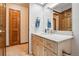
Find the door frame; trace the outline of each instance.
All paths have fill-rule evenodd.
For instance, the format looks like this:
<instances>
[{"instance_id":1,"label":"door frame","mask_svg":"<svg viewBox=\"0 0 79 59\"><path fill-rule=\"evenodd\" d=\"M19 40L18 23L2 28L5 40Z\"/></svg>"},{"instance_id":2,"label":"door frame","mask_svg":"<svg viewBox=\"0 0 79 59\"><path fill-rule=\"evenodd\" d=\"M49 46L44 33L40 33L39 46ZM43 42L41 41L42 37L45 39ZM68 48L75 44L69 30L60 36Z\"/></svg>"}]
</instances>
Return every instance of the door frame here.
<instances>
[{"instance_id":1,"label":"door frame","mask_svg":"<svg viewBox=\"0 0 79 59\"><path fill-rule=\"evenodd\" d=\"M27 17L28 17L28 42L27 42L28 43L28 55L30 53L29 48L30 46L29 46L29 31L30 31L29 24L31 24L29 23L30 20L29 20L29 16L30 14L29 14L29 10L31 9L29 8L29 3L28 3L28 16ZM20 15L20 26L21 26L21 15ZM20 44L23 44L21 43L21 35L20 35ZM10 47L10 41L9 41L9 45L8 46ZM10 34L10 28L9 28L9 34ZM21 34L21 28L20 28L20 34ZM9 40L10 40L10 35L9 35ZM12 8L9 8L9 9L12 9ZM9 22L9 24L11 23ZM9 19L10 22L10 19ZM9 26L10 27L10 25ZM20 13L21 14L21 13ZM10 15L10 14L9 15Z\"/></svg>"},{"instance_id":2,"label":"door frame","mask_svg":"<svg viewBox=\"0 0 79 59\"><path fill-rule=\"evenodd\" d=\"M21 13L20 10L15 10L15 9L9 8L9 46L12 46L12 45L10 45L10 10L13 10L13 11L19 11L20 15L19 15L19 44L21 43L21 35L20 35L21 34L21 29L20 26L21 26ZM14 45L13 45L14 46Z\"/></svg>"},{"instance_id":3,"label":"door frame","mask_svg":"<svg viewBox=\"0 0 79 59\"><path fill-rule=\"evenodd\" d=\"M30 13L29 10L31 9L29 8L30 4L28 2L28 54L30 54L29 49L30 46L29 45L30 40L29 39L29 34L30 28L29 30L30 25L29 27L30 22L29 24L30 20L29 18L31 17L29 17Z\"/></svg>"},{"instance_id":4,"label":"door frame","mask_svg":"<svg viewBox=\"0 0 79 59\"><path fill-rule=\"evenodd\" d=\"M5 32L5 47L3 52L3 56L6 56L6 3L2 3L5 7L5 30L4 28Z\"/></svg>"},{"instance_id":5,"label":"door frame","mask_svg":"<svg viewBox=\"0 0 79 59\"><path fill-rule=\"evenodd\" d=\"M4 56L6 56L6 3L4 3L5 7L5 47Z\"/></svg>"}]
</instances>

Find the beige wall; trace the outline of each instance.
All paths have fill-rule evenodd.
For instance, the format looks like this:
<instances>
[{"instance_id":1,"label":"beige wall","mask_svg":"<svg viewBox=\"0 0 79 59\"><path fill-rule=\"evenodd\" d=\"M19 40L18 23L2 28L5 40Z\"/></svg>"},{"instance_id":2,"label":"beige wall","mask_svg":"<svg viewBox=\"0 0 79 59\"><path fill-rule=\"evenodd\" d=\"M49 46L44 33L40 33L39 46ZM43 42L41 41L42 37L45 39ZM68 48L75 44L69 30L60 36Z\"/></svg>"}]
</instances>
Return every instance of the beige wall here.
<instances>
[{"instance_id":1,"label":"beige wall","mask_svg":"<svg viewBox=\"0 0 79 59\"><path fill-rule=\"evenodd\" d=\"M20 26L21 26L20 28L21 32L20 30L21 36L20 34L21 42L22 43L28 42L28 8L25 6L23 6L19 4L6 4L6 45L9 45L9 8L16 10L20 10L21 18L20 23L21 21Z\"/></svg>"}]
</instances>

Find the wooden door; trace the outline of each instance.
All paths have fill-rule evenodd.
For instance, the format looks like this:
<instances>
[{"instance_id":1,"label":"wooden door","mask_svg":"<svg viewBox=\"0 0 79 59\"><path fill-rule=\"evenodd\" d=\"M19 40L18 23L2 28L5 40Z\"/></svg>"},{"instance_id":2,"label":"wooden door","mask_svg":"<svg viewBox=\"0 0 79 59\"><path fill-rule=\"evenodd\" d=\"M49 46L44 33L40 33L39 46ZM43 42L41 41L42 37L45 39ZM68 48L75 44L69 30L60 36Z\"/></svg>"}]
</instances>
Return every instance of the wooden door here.
<instances>
[{"instance_id":1,"label":"wooden door","mask_svg":"<svg viewBox=\"0 0 79 59\"><path fill-rule=\"evenodd\" d=\"M5 7L6 9L5 4L1 3L0 3L0 56L6 55L6 10Z\"/></svg>"},{"instance_id":2,"label":"wooden door","mask_svg":"<svg viewBox=\"0 0 79 59\"><path fill-rule=\"evenodd\" d=\"M20 44L20 11L11 9L9 9L9 24L10 22L9 26L10 24L9 30L10 28L10 40L9 43L10 41L10 46Z\"/></svg>"}]
</instances>

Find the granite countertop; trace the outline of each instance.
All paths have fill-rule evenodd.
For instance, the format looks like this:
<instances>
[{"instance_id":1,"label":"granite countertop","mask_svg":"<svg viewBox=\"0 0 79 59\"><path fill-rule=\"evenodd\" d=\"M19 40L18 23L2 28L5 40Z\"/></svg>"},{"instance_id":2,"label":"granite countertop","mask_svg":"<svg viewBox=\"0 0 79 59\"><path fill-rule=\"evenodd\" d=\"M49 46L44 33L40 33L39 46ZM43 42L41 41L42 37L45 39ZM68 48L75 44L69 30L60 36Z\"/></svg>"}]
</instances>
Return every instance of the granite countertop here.
<instances>
[{"instance_id":1,"label":"granite countertop","mask_svg":"<svg viewBox=\"0 0 79 59\"><path fill-rule=\"evenodd\" d=\"M70 35L68 35L56 34L51 34L39 33L31 33L33 34L47 39L52 40L56 42L61 42L66 40L71 39L74 37Z\"/></svg>"}]
</instances>

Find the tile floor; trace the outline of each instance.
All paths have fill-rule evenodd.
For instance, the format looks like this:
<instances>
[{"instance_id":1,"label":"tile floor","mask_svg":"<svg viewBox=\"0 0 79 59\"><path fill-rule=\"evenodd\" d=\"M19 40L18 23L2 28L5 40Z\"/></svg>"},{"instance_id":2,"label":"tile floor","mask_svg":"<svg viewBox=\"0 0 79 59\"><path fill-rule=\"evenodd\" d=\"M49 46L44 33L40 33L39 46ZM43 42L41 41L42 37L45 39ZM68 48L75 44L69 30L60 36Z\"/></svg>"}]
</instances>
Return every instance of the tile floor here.
<instances>
[{"instance_id":1,"label":"tile floor","mask_svg":"<svg viewBox=\"0 0 79 59\"><path fill-rule=\"evenodd\" d=\"M28 43L26 44L24 44L12 46L6 48L6 56L28 56Z\"/></svg>"}]
</instances>

